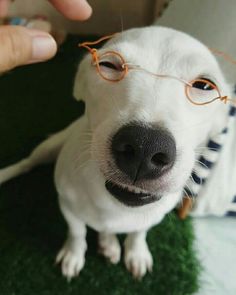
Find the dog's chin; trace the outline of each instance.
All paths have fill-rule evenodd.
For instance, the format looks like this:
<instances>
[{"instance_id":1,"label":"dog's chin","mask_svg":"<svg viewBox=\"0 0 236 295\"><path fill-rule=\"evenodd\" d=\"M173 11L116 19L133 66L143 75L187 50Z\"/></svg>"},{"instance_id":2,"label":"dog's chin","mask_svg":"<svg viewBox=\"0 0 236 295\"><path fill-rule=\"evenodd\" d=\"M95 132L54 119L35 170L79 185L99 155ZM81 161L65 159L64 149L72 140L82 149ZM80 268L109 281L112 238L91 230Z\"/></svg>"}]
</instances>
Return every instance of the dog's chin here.
<instances>
[{"instance_id":1,"label":"dog's chin","mask_svg":"<svg viewBox=\"0 0 236 295\"><path fill-rule=\"evenodd\" d=\"M145 191L144 191L140 189L129 186L119 184L109 181L105 181L105 186L108 192L114 197L122 203L127 206L134 207L138 207L146 205L157 201L161 199L160 195Z\"/></svg>"}]
</instances>

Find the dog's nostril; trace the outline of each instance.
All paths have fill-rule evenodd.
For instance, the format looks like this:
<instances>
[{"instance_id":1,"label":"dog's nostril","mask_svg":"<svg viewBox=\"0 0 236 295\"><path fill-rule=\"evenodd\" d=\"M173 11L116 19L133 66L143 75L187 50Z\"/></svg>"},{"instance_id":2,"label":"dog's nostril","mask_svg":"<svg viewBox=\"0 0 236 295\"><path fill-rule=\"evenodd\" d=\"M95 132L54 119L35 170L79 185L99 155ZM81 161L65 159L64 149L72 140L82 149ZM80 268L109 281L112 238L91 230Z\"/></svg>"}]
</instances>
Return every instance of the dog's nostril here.
<instances>
[{"instance_id":1,"label":"dog's nostril","mask_svg":"<svg viewBox=\"0 0 236 295\"><path fill-rule=\"evenodd\" d=\"M158 153L156 153L151 159L151 161L154 165L159 166L165 166L169 164L170 160L169 156L167 154L160 152Z\"/></svg>"}]
</instances>

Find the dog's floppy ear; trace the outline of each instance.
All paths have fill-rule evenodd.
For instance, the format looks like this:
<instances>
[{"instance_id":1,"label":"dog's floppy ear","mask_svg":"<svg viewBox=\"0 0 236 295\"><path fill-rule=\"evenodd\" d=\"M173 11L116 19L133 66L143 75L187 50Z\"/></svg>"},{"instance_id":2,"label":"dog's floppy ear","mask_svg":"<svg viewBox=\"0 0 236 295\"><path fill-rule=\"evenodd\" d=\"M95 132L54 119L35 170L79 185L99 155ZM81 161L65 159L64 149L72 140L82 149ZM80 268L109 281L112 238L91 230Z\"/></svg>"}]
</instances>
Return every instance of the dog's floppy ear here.
<instances>
[{"instance_id":1,"label":"dog's floppy ear","mask_svg":"<svg viewBox=\"0 0 236 295\"><path fill-rule=\"evenodd\" d=\"M84 92L83 89L84 88L83 85L84 84L82 76L81 78L79 74L80 71L78 70L76 74L74 82L73 95L74 97L77 101L82 100L84 101L83 92Z\"/></svg>"},{"instance_id":2,"label":"dog's floppy ear","mask_svg":"<svg viewBox=\"0 0 236 295\"><path fill-rule=\"evenodd\" d=\"M84 59L80 64L77 71L74 82L73 94L74 98L78 101L81 100L85 101L85 90L86 78L85 76L87 75L85 66Z\"/></svg>"},{"instance_id":3,"label":"dog's floppy ear","mask_svg":"<svg viewBox=\"0 0 236 295\"><path fill-rule=\"evenodd\" d=\"M84 96L83 98L84 90L84 83L85 85L84 77L82 75L81 67L80 65L75 76L74 84L73 95L76 100L83 100L84 102Z\"/></svg>"}]
</instances>

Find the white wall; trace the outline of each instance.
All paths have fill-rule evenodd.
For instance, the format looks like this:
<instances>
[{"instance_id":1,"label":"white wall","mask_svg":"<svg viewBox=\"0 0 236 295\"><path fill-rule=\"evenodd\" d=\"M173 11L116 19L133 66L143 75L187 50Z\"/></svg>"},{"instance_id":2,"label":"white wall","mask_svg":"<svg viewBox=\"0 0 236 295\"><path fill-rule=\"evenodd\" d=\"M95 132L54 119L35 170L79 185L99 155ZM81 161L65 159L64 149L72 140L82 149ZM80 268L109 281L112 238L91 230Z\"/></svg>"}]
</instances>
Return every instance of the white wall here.
<instances>
[{"instance_id":1,"label":"white wall","mask_svg":"<svg viewBox=\"0 0 236 295\"><path fill-rule=\"evenodd\" d=\"M236 61L236 0L172 0L168 8L160 20L156 21L157 24L168 26L187 32L197 38L210 47L219 49L231 55ZM229 64L221 58L220 63L228 79L231 82L236 84L236 65Z\"/></svg>"}]
</instances>

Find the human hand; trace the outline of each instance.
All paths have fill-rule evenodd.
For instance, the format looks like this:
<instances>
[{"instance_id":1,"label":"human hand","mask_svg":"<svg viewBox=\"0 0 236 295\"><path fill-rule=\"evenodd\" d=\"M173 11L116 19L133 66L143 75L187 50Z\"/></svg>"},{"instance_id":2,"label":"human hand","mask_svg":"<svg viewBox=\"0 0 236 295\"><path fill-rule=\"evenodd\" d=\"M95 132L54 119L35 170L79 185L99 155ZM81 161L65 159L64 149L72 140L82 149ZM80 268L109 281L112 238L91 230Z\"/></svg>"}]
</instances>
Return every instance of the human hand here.
<instances>
[{"instance_id":1,"label":"human hand","mask_svg":"<svg viewBox=\"0 0 236 295\"><path fill-rule=\"evenodd\" d=\"M40 31L32 30L19 26L0 26L0 73L11 69L17 66L44 61L54 56L57 50L57 46L55 40L48 34ZM85 20L92 14L92 10L86 0L50 0L51 4L66 17L73 20ZM0 17L3 17L7 15L8 8L11 0L0 0Z\"/></svg>"}]
</instances>

